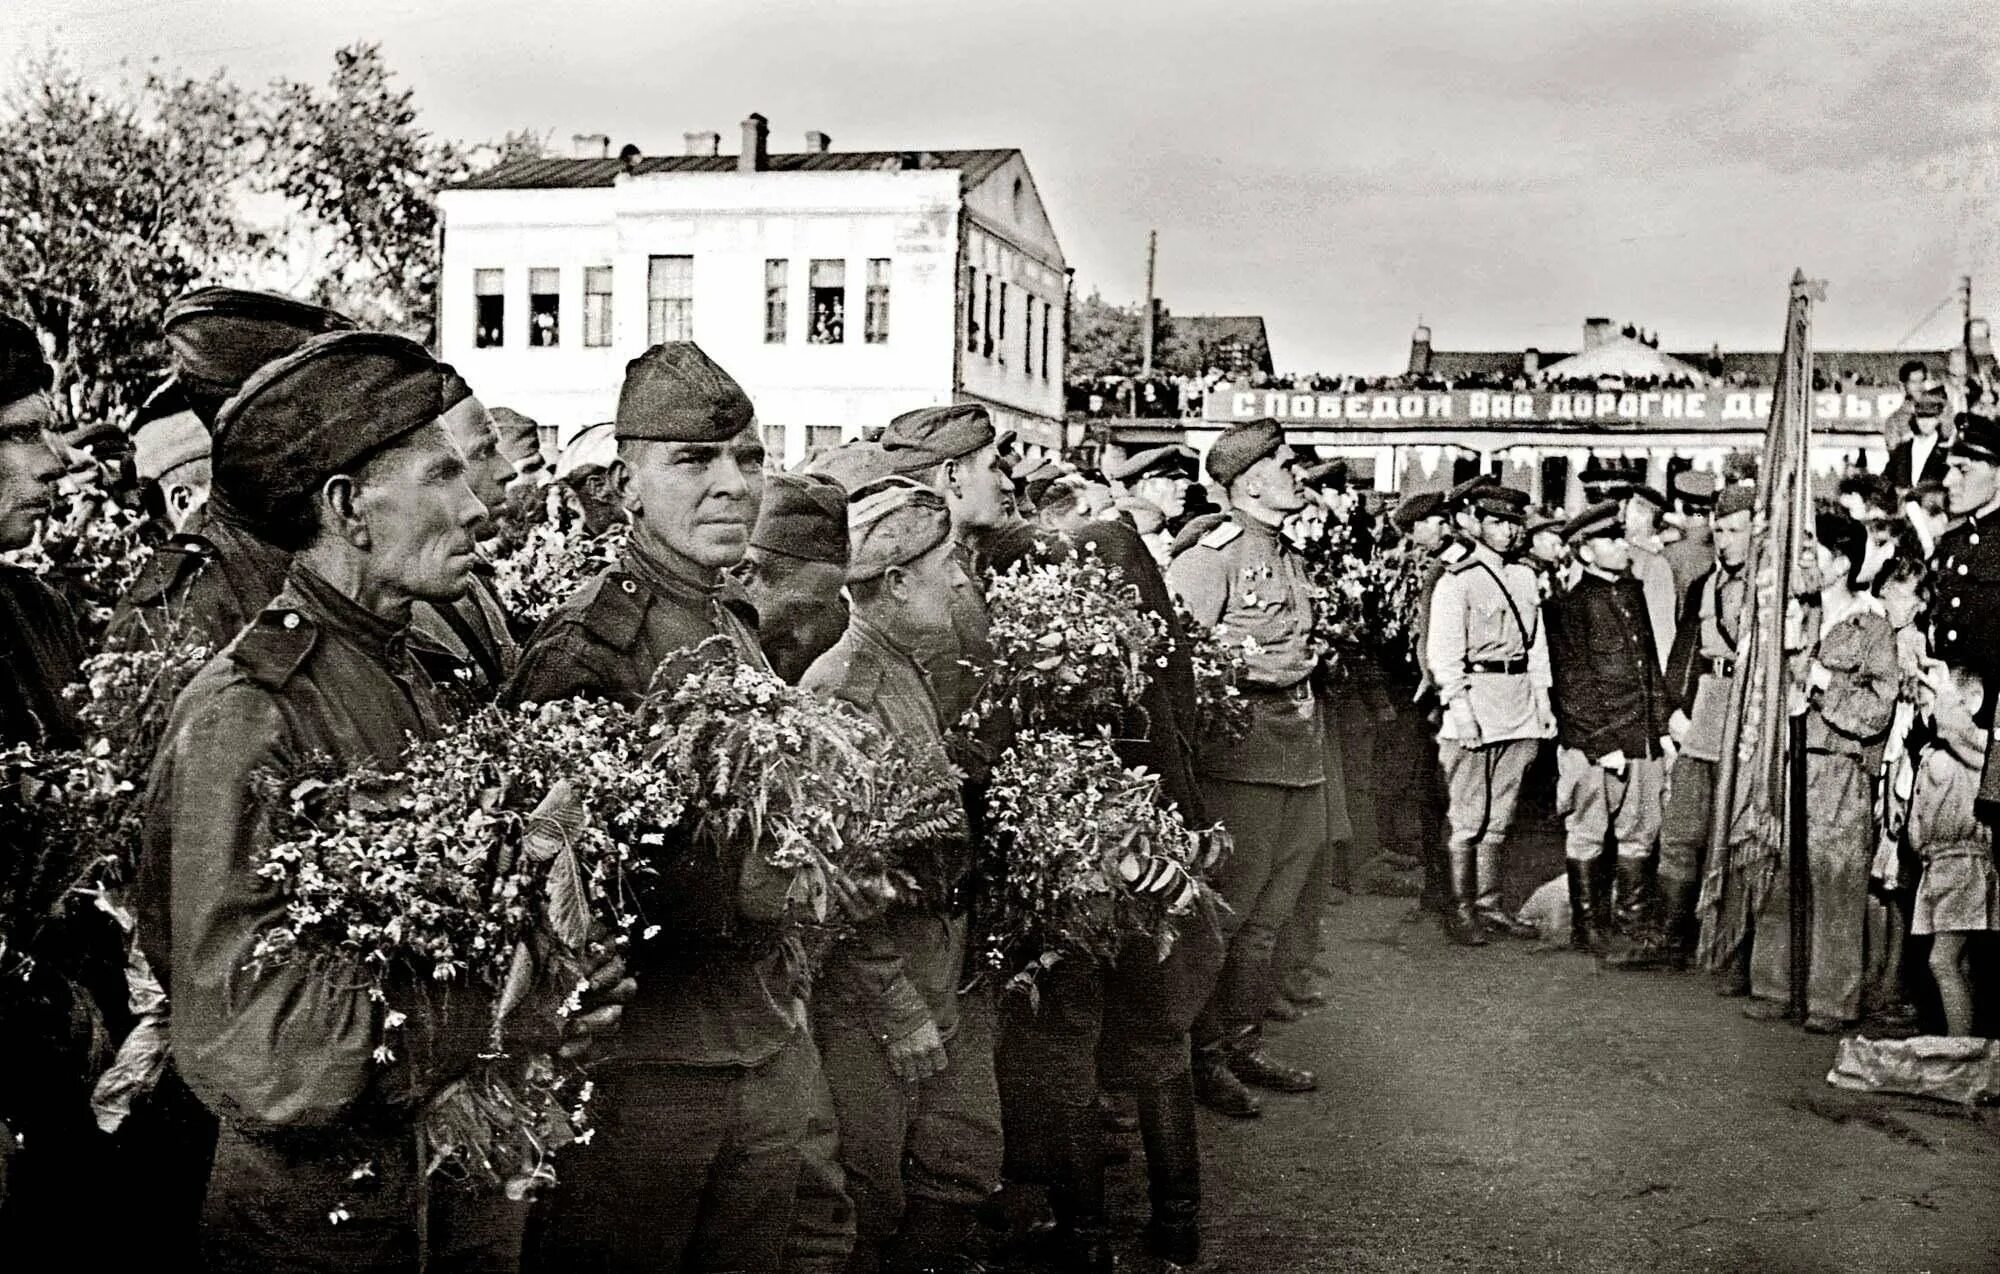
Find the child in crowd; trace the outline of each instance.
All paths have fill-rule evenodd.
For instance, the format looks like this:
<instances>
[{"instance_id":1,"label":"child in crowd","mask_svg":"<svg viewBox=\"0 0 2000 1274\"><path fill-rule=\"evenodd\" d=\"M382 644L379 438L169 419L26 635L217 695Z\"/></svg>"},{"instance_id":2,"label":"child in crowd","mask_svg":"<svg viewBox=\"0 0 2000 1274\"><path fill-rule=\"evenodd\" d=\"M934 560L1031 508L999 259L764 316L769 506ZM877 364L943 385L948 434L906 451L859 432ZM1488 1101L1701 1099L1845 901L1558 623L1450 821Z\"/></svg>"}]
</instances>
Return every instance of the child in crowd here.
<instances>
[{"instance_id":1,"label":"child in crowd","mask_svg":"<svg viewBox=\"0 0 2000 1274\"><path fill-rule=\"evenodd\" d=\"M1902 964L1916 875L1905 835L1916 772L1916 752L1921 740L1912 733L1920 717L1929 716L1931 695L1924 680L1933 663L1924 627L1919 621L1929 608L1932 594L1928 570L1921 558L1900 554L1890 559L1873 582L1895 637L1900 689L1879 779L1878 847L1870 872L1866 933L1867 965L1863 991L1863 1015L1877 1028L1903 1029L1914 1025L1915 1013L1903 992Z\"/></svg>"},{"instance_id":2,"label":"child in crowd","mask_svg":"<svg viewBox=\"0 0 2000 1274\"><path fill-rule=\"evenodd\" d=\"M1989 730L1977 722L1986 691L1979 675L1961 668L1934 668L1929 682L1935 697L1935 737L1919 760L1909 818L1909 842L1924 864L1915 899L1911 933L1933 935L1930 968L1937 985L1950 1035L1973 1035L1974 999L1968 948L1971 935L2000 929L2000 872L1994 864L1992 829L1975 816Z\"/></svg>"}]
</instances>

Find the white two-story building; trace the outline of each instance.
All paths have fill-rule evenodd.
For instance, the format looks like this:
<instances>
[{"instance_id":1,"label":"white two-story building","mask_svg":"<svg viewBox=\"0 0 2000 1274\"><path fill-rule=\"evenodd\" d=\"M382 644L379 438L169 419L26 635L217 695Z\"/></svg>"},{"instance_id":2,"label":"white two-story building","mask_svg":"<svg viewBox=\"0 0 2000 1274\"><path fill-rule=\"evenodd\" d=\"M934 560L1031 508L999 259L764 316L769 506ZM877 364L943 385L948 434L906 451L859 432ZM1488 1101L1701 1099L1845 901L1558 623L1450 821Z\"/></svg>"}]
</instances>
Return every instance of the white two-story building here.
<instances>
[{"instance_id":1,"label":"white two-story building","mask_svg":"<svg viewBox=\"0 0 2000 1274\"><path fill-rule=\"evenodd\" d=\"M738 379L754 400L772 457L790 465L914 408L963 401L982 402L1030 448L1061 448L1068 269L1021 151L837 152L816 132L801 153L771 153L762 116L744 122L742 154L720 155L718 133L688 134L685 155L512 160L443 193L444 254L439 307L440 352L490 405L508 405L556 428L560 437L613 416L625 363L659 341L693 339Z\"/></svg>"}]
</instances>

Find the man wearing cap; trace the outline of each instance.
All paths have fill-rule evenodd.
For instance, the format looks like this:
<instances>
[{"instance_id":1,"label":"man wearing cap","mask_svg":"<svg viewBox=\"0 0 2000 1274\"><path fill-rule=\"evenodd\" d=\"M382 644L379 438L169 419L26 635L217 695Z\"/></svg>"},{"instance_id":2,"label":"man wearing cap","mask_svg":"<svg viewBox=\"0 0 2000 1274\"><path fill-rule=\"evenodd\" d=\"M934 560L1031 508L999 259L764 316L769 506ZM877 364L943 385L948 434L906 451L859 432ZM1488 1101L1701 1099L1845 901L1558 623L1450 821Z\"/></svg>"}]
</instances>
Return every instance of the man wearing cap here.
<instances>
[{"instance_id":1,"label":"man wearing cap","mask_svg":"<svg viewBox=\"0 0 2000 1274\"><path fill-rule=\"evenodd\" d=\"M1946 426L1947 397L1942 387L1925 384L1909 401L1908 425L1909 435L1892 447L1883 478L1899 492L1907 491L1926 481L1942 481L1947 473L1952 431Z\"/></svg>"},{"instance_id":2,"label":"man wearing cap","mask_svg":"<svg viewBox=\"0 0 2000 1274\"><path fill-rule=\"evenodd\" d=\"M976 1208L999 1183L1002 1151L998 1090L994 1072L992 1007L982 989L961 995L969 930L959 886L972 865L962 805L928 865L906 864L926 873L915 889L833 948L816 982L812 1019L840 1123L840 1156L856 1215L856 1251L849 1270L926 1271L943 1268L972 1234ZM891 476L857 491L844 520L850 559L845 572L855 609L844 634L807 671L802 686L848 703L873 722L919 767L932 769L951 787L944 741L947 723L913 650L949 629L950 594L964 583L943 496L913 480Z\"/></svg>"},{"instance_id":3,"label":"man wearing cap","mask_svg":"<svg viewBox=\"0 0 2000 1274\"><path fill-rule=\"evenodd\" d=\"M1562 531L1583 569L1576 586L1550 600L1545 609L1558 743L1557 807L1567 824L1565 862L1575 947L1624 958L1647 915L1646 876L1662 820L1669 705L1642 587L1631 575L1625 520L1619 504L1608 502L1593 506L1566 524ZM1608 837L1616 846L1616 911L1595 869Z\"/></svg>"},{"instance_id":4,"label":"man wearing cap","mask_svg":"<svg viewBox=\"0 0 2000 1274\"><path fill-rule=\"evenodd\" d=\"M1670 484L1676 508L1666 519L1677 534L1665 542L1662 552L1673 572L1676 591L1676 631L1689 594L1696 582L1714 568L1715 556L1709 513L1715 503L1716 482L1713 474L1685 471L1674 476Z\"/></svg>"},{"instance_id":5,"label":"man wearing cap","mask_svg":"<svg viewBox=\"0 0 2000 1274\"><path fill-rule=\"evenodd\" d=\"M965 663L982 664L988 643L980 554L981 541L1018 520L1011 503L1010 479L999 458L994 427L987 409L975 403L918 409L894 418L880 438L884 457L894 472L921 480L945 496L952 515L954 533L967 579L953 594L953 636L932 638L918 656L931 676L947 720L956 722L971 704L978 688Z\"/></svg>"},{"instance_id":6,"label":"man wearing cap","mask_svg":"<svg viewBox=\"0 0 2000 1274\"><path fill-rule=\"evenodd\" d=\"M1663 554L1664 545L1658 533L1659 518L1667 506L1667 498L1654 488L1641 484L1627 486L1622 493L1625 533L1631 555L1630 574L1640 584L1647 601L1647 613L1653 629L1656 650L1663 661L1671 648L1677 625L1679 595L1672 567Z\"/></svg>"},{"instance_id":7,"label":"man wearing cap","mask_svg":"<svg viewBox=\"0 0 2000 1274\"><path fill-rule=\"evenodd\" d=\"M614 422L600 422L579 430L561 450L553 472L553 483L566 493L567 499L586 536L596 538L627 519L611 470L618 457L616 428Z\"/></svg>"},{"instance_id":8,"label":"man wearing cap","mask_svg":"<svg viewBox=\"0 0 2000 1274\"><path fill-rule=\"evenodd\" d=\"M482 553L475 565L470 587L449 605L420 600L412 610L412 633L421 638L419 657L443 656L433 665L433 678L476 703L490 703L516 667L519 655L512 624L492 584L490 564ZM514 476L513 462L499 452L498 438L490 413L453 368L441 366L441 400L446 407L439 421L466 462L466 482L489 515L480 528L482 538L493 530L492 520L505 506L507 488Z\"/></svg>"},{"instance_id":9,"label":"man wearing cap","mask_svg":"<svg viewBox=\"0 0 2000 1274\"><path fill-rule=\"evenodd\" d=\"M1483 946L1487 926L1518 937L1533 934L1509 915L1502 903L1502 852L1526 772L1544 740L1556 733L1548 695L1552 682L1534 572L1509 558L1516 548L1528 498L1525 492L1495 485L1472 492L1469 501L1480 539L1440 580L1432 600L1427 636L1427 664L1436 682L1445 717L1437 737L1449 796L1449 864L1454 903L1447 930L1457 942Z\"/></svg>"},{"instance_id":10,"label":"man wearing cap","mask_svg":"<svg viewBox=\"0 0 2000 1274\"><path fill-rule=\"evenodd\" d=\"M417 344L385 334L345 332L321 336L254 373L216 420L215 489L248 528L295 558L283 589L236 641L202 670L178 700L148 790L138 896L139 941L173 1002L173 1055L181 1076L223 1124L201 1222L207 1268L232 1272L314 1267L358 1271L416 1271L423 1254L447 1268L507 1269L517 1257L523 1210L500 1195L430 1188L412 1120L426 1098L475 1065L488 1043L489 1004L480 992L440 987L398 999L410 1020L389 1035L366 986L300 962L244 972L261 931L284 913L285 901L256 870L273 833L272 784L322 755L338 767L395 770L409 741L432 741L450 726L443 700L407 645L412 603L450 603L468 587L483 510L464 481L464 461L442 428L439 367ZM517 1042L532 1049L560 1044L551 1027L564 987L546 987L512 1023ZM592 1008L591 1026L609 1026L617 1010ZM365 1188L356 1184L358 1162L371 1167ZM327 1224L329 1208L345 1208L340 1226Z\"/></svg>"},{"instance_id":11,"label":"man wearing cap","mask_svg":"<svg viewBox=\"0 0 2000 1274\"><path fill-rule=\"evenodd\" d=\"M127 645L163 641L171 630L182 629L186 640L220 651L264 607L284 582L289 554L247 529L245 519L223 497L215 498L156 553L116 608L109 633L113 644ZM255 371L319 334L353 329L353 322L330 310L273 294L210 286L184 295L168 306L162 325L175 383L188 408L214 434L221 407Z\"/></svg>"},{"instance_id":12,"label":"man wearing cap","mask_svg":"<svg viewBox=\"0 0 2000 1274\"><path fill-rule=\"evenodd\" d=\"M88 1033L76 1029L98 1013L55 967L43 967L23 995L0 993L0 1121L0 1240L13 1252L72 1250L94 1213L88 1202L105 1179L105 1148L88 1115L90 1087L82 1066L89 1053ZM0 636L7 644L6 669L0 673L0 746L24 745L52 750L78 746L82 729L61 691L75 676L85 653L68 604L27 569L0 563ZM0 316L0 552L26 547L49 512L62 469L48 440L55 414L47 393L54 379L34 330L9 316ZM105 1003L116 1015L124 1003L116 987ZM10 842L4 851L10 865L19 848ZM28 955L47 954L39 944Z\"/></svg>"},{"instance_id":13,"label":"man wearing cap","mask_svg":"<svg viewBox=\"0 0 2000 1274\"><path fill-rule=\"evenodd\" d=\"M1274 959L1279 933L1291 917L1326 832L1323 726L1311 680L1322 656L1313 632L1313 588L1305 564L1279 532L1285 518L1308 503L1280 425L1268 419L1232 426L1213 445L1205 462L1210 478L1227 491L1232 513L1169 565L1167 581L1194 619L1244 646L1251 723L1247 736L1232 745L1208 747L1197 766L1209 815L1220 819L1235 838L1235 853L1216 882L1230 908L1223 924L1231 946L1218 986L1195 1029L1197 1092L1205 1104L1237 1118L1255 1117L1261 1108L1246 1084L1287 1093L1315 1089L1317 1077L1268 1055L1262 1045L1263 1018L1276 993Z\"/></svg>"},{"instance_id":14,"label":"man wearing cap","mask_svg":"<svg viewBox=\"0 0 2000 1274\"><path fill-rule=\"evenodd\" d=\"M1529 518L1525 525L1527 550L1525 561L1536 573L1542 599L1545 604L1565 590L1574 582L1577 570L1564 534L1566 520L1560 516L1538 513Z\"/></svg>"},{"instance_id":15,"label":"man wearing cap","mask_svg":"<svg viewBox=\"0 0 2000 1274\"><path fill-rule=\"evenodd\" d=\"M1185 510L1188 490L1197 481L1199 460L1193 448L1180 444L1138 451L1121 462L1106 467L1105 476L1122 485L1127 492L1158 507L1170 524L1181 518Z\"/></svg>"},{"instance_id":16,"label":"man wearing cap","mask_svg":"<svg viewBox=\"0 0 2000 1274\"><path fill-rule=\"evenodd\" d=\"M1884 421L1883 437L1886 445L1893 451L1912 437L1914 427L1913 420L1918 399L1925 396L1927 390L1934 387L1927 364L1916 358L1903 363L1899 369L1897 378L1904 391L1903 403Z\"/></svg>"},{"instance_id":17,"label":"man wearing cap","mask_svg":"<svg viewBox=\"0 0 2000 1274\"><path fill-rule=\"evenodd\" d=\"M539 1270L778 1269L789 1238L802 1179L825 1179L809 1157L816 1119L831 1122L830 1104L805 1014L784 900L786 884L747 843L705 844L695 853L672 834L657 875L647 886L648 917L660 932L631 953L640 992L627 1011L618 1060L598 1067L599 1101L615 1112L617 1134L566 1152L562 1174L530 1245L530 1264ZM503 698L511 702L544 702L585 695L637 707L667 660L720 635L738 662L766 669L750 611L726 574L746 553L764 495L764 454L750 401L735 380L692 342L658 344L628 364L616 415L617 451L606 472L633 524L631 542L621 561L584 585L537 629Z\"/></svg>"},{"instance_id":18,"label":"man wearing cap","mask_svg":"<svg viewBox=\"0 0 2000 1274\"><path fill-rule=\"evenodd\" d=\"M1995 715L1995 698L2000 692L2000 566L2000 421L1980 413L1959 413L1945 483L1949 513L1960 521L1938 538L1935 554L1935 599L1932 611L1932 651L1948 667L1969 669L1980 676L1988 692L1978 724L1990 728ZM2000 756L1989 746L1980 795L1981 802L2000 801Z\"/></svg>"},{"instance_id":19,"label":"man wearing cap","mask_svg":"<svg viewBox=\"0 0 2000 1274\"><path fill-rule=\"evenodd\" d=\"M1443 816L1445 801L1434 743L1433 702L1424 689L1427 679L1422 670L1423 626L1427 619L1429 587L1434 587L1438 555L1449 542L1443 493L1429 492L1405 497L1389 516L1402 537L1390 551L1394 575L1393 596L1400 635L1395 659L1385 654L1382 663L1385 680L1398 708L1394 720L1385 722L1378 738L1377 773L1410 776L1410 799L1388 802L1380 812L1389 845L1422 865L1422 886L1412 920L1427 912L1442 915L1448 910L1450 897Z\"/></svg>"},{"instance_id":20,"label":"man wearing cap","mask_svg":"<svg viewBox=\"0 0 2000 1274\"><path fill-rule=\"evenodd\" d=\"M511 466L502 503L491 510L498 531L495 558L509 552L522 541L528 529L546 520L545 488L553 477L540 443L540 428L534 420L508 407L491 407L490 414L497 439L497 451Z\"/></svg>"},{"instance_id":21,"label":"man wearing cap","mask_svg":"<svg viewBox=\"0 0 2000 1274\"><path fill-rule=\"evenodd\" d=\"M149 400L134 431L134 470L151 503L157 508L157 519L169 535L179 535L208 502L212 483L210 459L211 441L207 426L184 405L171 383Z\"/></svg>"},{"instance_id":22,"label":"man wearing cap","mask_svg":"<svg viewBox=\"0 0 2000 1274\"><path fill-rule=\"evenodd\" d=\"M891 473L891 466L879 442L855 439L823 452L808 462L803 471L809 475L830 478L849 494Z\"/></svg>"},{"instance_id":23,"label":"man wearing cap","mask_svg":"<svg viewBox=\"0 0 2000 1274\"><path fill-rule=\"evenodd\" d=\"M1685 967L1696 939L1695 905L1709 856L1716 766L1721 753L1747 593L1744 573L1753 522L1754 488L1738 483L1721 490L1711 515L1717 566L1692 589L1684 606L1666 668L1666 689L1674 709L1668 724L1679 753L1671 765L1669 791L1663 818L1657 880L1662 902L1664 958L1677 967ZM1727 989L1747 993L1747 982L1739 988L1733 983Z\"/></svg>"},{"instance_id":24,"label":"man wearing cap","mask_svg":"<svg viewBox=\"0 0 2000 1274\"><path fill-rule=\"evenodd\" d=\"M746 556L736 573L746 597L757 613L760 644L774 671L789 684L798 684L812 663L839 641L849 622L848 605L842 591L848 568L847 492L832 477L778 473L767 476L765 496Z\"/></svg>"}]
</instances>

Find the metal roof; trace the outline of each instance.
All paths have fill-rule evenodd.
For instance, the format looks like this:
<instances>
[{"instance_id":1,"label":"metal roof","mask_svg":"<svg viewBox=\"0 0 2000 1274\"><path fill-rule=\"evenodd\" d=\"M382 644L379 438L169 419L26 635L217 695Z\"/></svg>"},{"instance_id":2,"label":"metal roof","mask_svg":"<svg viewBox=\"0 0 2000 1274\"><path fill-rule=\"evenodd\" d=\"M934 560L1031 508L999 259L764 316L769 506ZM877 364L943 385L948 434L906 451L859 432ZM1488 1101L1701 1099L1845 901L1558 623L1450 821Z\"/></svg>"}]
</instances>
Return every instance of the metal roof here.
<instances>
[{"instance_id":1,"label":"metal roof","mask_svg":"<svg viewBox=\"0 0 2000 1274\"><path fill-rule=\"evenodd\" d=\"M962 174L962 190L975 187L1019 153L1018 149L903 152L892 151L810 152L771 153L767 158L766 172L846 172L938 169L957 170ZM499 190L607 188L628 169L625 160L614 158L545 158L509 160L457 184L454 189ZM714 156L641 156L633 170L639 175L666 173L736 173L738 155Z\"/></svg>"}]
</instances>

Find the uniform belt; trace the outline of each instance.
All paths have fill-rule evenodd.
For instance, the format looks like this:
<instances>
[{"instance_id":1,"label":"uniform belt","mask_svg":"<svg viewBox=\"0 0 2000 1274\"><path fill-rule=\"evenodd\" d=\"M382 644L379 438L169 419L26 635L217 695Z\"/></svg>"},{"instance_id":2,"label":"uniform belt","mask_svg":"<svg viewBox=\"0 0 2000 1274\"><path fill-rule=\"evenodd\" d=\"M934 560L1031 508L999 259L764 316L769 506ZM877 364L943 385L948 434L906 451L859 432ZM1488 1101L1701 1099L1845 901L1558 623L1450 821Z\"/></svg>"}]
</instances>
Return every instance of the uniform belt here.
<instances>
[{"instance_id":1,"label":"uniform belt","mask_svg":"<svg viewBox=\"0 0 2000 1274\"><path fill-rule=\"evenodd\" d=\"M1312 690L1309 677L1287 686L1279 687L1248 685L1242 687L1246 696L1259 698L1301 702L1312 699Z\"/></svg>"},{"instance_id":2,"label":"uniform belt","mask_svg":"<svg viewBox=\"0 0 2000 1274\"><path fill-rule=\"evenodd\" d=\"M1704 657L1704 667L1710 674L1721 677L1733 677L1736 669L1736 659L1728 657Z\"/></svg>"},{"instance_id":3,"label":"uniform belt","mask_svg":"<svg viewBox=\"0 0 2000 1274\"><path fill-rule=\"evenodd\" d=\"M1529 672L1529 661L1525 656L1518 659L1467 661L1465 668L1468 673L1485 674L1523 675Z\"/></svg>"}]
</instances>

